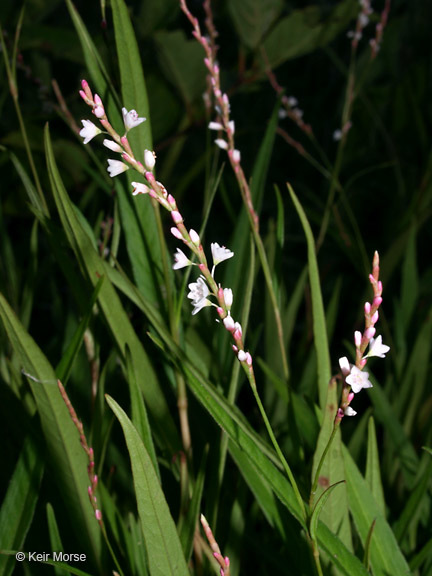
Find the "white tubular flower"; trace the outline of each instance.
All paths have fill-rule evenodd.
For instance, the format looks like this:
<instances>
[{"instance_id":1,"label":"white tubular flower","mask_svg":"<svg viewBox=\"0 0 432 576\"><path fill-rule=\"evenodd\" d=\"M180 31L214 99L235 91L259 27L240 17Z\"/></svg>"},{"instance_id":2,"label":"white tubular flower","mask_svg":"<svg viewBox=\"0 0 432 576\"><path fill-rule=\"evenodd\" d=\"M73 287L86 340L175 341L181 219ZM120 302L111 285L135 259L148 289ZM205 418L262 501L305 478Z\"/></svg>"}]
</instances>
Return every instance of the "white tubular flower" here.
<instances>
[{"instance_id":1,"label":"white tubular flower","mask_svg":"<svg viewBox=\"0 0 432 576\"><path fill-rule=\"evenodd\" d=\"M197 281L197 282L189 284L190 293L186 296L193 302L191 302L194 307L192 314L193 315L197 314L201 309L212 304L207 298L209 294L209 289L207 285L203 276L200 276Z\"/></svg>"},{"instance_id":2,"label":"white tubular flower","mask_svg":"<svg viewBox=\"0 0 432 576\"><path fill-rule=\"evenodd\" d=\"M228 148L228 144L225 140L221 139L217 139L214 141L217 146L222 149L227 150Z\"/></svg>"},{"instance_id":3,"label":"white tubular flower","mask_svg":"<svg viewBox=\"0 0 432 576\"><path fill-rule=\"evenodd\" d=\"M177 252L178 253L174 254L175 262L173 266L174 271L175 270L192 265L193 264L184 253L183 251L178 248L177 247Z\"/></svg>"},{"instance_id":4,"label":"white tubular flower","mask_svg":"<svg viewBox=\"0 0 432 576\"><path fill-rule=\"evenodd\" d=\"M339 360L339 365L342 373L344 377L348 376L349 375L351 371L351 367L347 358L348 357L341 357Z\"/></svg>"},{"instance_id":5,"label":"white tubular flower","mask_svg":"<svg viewBox=\"0 0 432 576\"><path fill-rule=\"evenodd\" d=\"M124 172L129 169L129 166L122 162L117 160L109 159L108 158L108 163L109 165L107 169L107 170L112 178L121 173Z\"/></svg>"},{"instance_id":6,"label":"white tubular flower","mask_svg":"<svg viewBox=\"0 0 432 576\"><path fill-rule=\"evenodd\" d=\"M126 132L142 123L147 120L144 116L140 118L135 110L131 110L128 112L126 108L123 107L122 110L123 119Z\"/></svg>"},{"instance_id":7,"label":"white tubular flower","mask_svg":"<svg viewBox=\"0 0 432 576\"><path fill-rule=\"evenodd\" d=\"M82 138L84 139L84 144L86 144L96 136L102 132L94 123L89 120L81 120L83 127L79 133Z\"/></svg>"},{"instance_id":8,"label":"white tubular flower","mask_svg":"<svg viewBox=\"0 0 432 576\"><path fill-rule=\"evenodd\" d=\"M211 244L211 249L214 267L223 261L228 259L234 256L234 253L225 247L220 245L216 242Z\"/></svg>"},{"instance_id":9,"label":"white tubular flower","mask_svg":"<svg viewBox=\"0 0 432 576\"><path fill-rule=\"evenodd\" d=\"M356 393L360 392L364 388L371 388L372 386L369 380L369 374L366 372L361 370L355 366L352 366L350 374L345 378L346 382L350 385L353 392Z\"/></svg>"},{"instance_id":10,"label":"white tubular flower","mask_svg":"<svg viewBox=\"0 0 432 576\"><path fill-rule=\"evenodd\" d=\"M354 416L358 413L349 406L345 408L344 413L347 416Z\"/></svg>"},{"instance_id":11,"label":"white tubular flower","mask_svg":"<svg viewBox=\"0 0 432 576\"><path fill-rule=\"evenodd\" d=\"M142 194L146 194L150 192L150 188L146 185L142 183L133 182L131 183L134 189L132 194L135 196L135 195Z\"/></svg>"},{"instance_id":12,"label":"white tubular flower","mask_svg":"<svg viewBox=\"0 0 432 576\"><path fill-rule=\"evenodd\" d=\"M215 131L223 130L223 125L217 122L210 122L208 126L209 129L212 130L217 130Z\"/></svg>"},{"instance_id":13,"label":"white tubular flower","mask_svg":"<svg viewBox=\"0 0 432 576\"><path fill-rule=\"evenodd\" d=\"M123 152L123 148L118 144L114 141L108 139L104 139L103 141L103 145L108 148L114 152L122 153Z\"/></svg>"},{"instance_id":14,"label":"white tubular flower","mask_svg":"<svg viewBox=\"0 0 432 576\"><path fill-rule=\"evenodd\" d=\"M224 295L224 299L225 305L226 305L228 310L230 310L232 306L233 300L233 294L232 289L228 288L225 288L223 291Z\"/></svg>"},{"instance_id":15,"label":"white tubular flower","mask_svg":"<svg viewBox=\"0 0 432 576\"><path fill-rule=\"evenodd\" d=\"M364 358L375 357L384 358L386 353L390 350L390 347L382 343L382 337L380 334L376 339L372 338L369 343L369 351Z\"/></svg>"},{"instance_id":16,"label":"white tubular flower","mask_svg":"<svg viewBox=\"0 0 432 576\"><path fill-rule=\"evenodd\" d=\"M144 152L144 163L146 167L149 171L152 171L155 165L156 160L156 156L154 152L155 151L147 150L147 148Z\"/></svg>"},{"instance_id":17,"label":"white tubular flower","mask_svg":"<svg viewBox=\"0 0 432 576\"><path fill-rule=\"evenodd\" d=\"M189 235L194 245L198 247L200 246L200 238L198 234L195 230L191 229L190 228Z\"/></svg>"}]
</instances>

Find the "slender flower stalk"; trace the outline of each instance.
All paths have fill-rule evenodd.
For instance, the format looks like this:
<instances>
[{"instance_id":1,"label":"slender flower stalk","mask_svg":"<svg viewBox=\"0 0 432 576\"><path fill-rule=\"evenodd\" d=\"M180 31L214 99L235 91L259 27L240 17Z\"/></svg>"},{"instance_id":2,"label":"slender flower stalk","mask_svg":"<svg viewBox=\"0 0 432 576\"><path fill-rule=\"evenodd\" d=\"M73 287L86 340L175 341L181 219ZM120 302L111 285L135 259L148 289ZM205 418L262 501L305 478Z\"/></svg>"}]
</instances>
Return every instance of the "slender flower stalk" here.
<instances>
[{"instance_id":1,"label":"slender flower stalk","mask_svg":"<svg viewBox=\"0 0 432 576\"><path fill-rule=\"evenodd\" d=\"M102 513L98 505L96 493L98 482L98 477L95 473L95 465L93 448L89 446L85 434L82 422L80 421L61 381L57 380L58 387L63 400L67 408L73 423L78 431L81 445L88 458L88 462L87 471L90 484L88 487L88 496L94 512L95 517L101 529L103 536L113 560L120 575L123 576L123 572L117 559L113 549L109 541L103 520Z\"/></svg>"},{"instance_id":2,"label":"slender flower stalk","mask_svg":"<svg viewBox=\"0 0 432 576\"><path fill-rule=\"evenodd\" d=\"M374 338L376 332L375 325L378 320L378 310L382 302L382 283L379 279L380 268L379 263L379 255L376 251L373 258L372 269L369 279L373 289L374 295L372 303L366 302L364 306L365 316L365 328L363 332L355 331L354 336L354 341L356 349L356 357L355 364L350 364L347 357L341 357L339 361L341 376L332 378L332 384L339 378L343 380L341 400L335 416L333 430L319 463L316 471L309 502L310 508L312 510L321 470L329 449L344 416L354 416L358 413L350 405L355 396L363 389L371 388L372 384L369 380L369 374L364 370L369 358L374 357L384 358L386 353L390 350L389 346L383 344L381 335ZM365 353L369 345L369 353Z\"/></svg>"},{"instance_id":3,"label":"slender flower stalk","mask_svg":"<svg viewBox=\"0 0 432 576\"><path fill-rule=\"evenodd\" d=\"M306 521L306 513L303 500L292 472L278 444L258 394L251 353L245 350L242 326L230 316L233 298L232 291L217 284L214 278L216 266L234 256L233 252L215 242L211 247L213 265L210 271L199 234L193 229L188 230L184 224L184 219L174 198L161 182L157 181L145 158L145 165L136 159L128 143L126 134L121 138L108 121L101 97L93 95L87 82L83 80L80 95L115 142L122 148L121 157L123 161L108 160L109 166L108 170L112 178L129 168L135 169L145 179L145 183L133 182L133 195L147 194L151 197L170 213L174 225L170 232L187 247L197 259L200 276L196 282L189 284L190 291L188 296L193 306L192 314L196 314L205 307L210 306L215 307L222 325L231 335L233 341L232 348L244 371L251 387L271 440L294 490L301 511L302 519ZM184 267L186 255L177 252L173 268ZM227 119L227 133L231 139L234 132L234 124ZM131 129L128 124L123 111L126 130ZM134 115L134 122L138 124L139 117ZM227 98L223 98L227 106L227 114L229 110ZM151 157L155 159L153 152Z\"/></svg>"},{"instance_id":4,"label":"slender flower stalk","mask_svg":"<svg viewBox=\"0 0 432 576\"><path fill-rule=\"evenodd\" d=\"M211 529L204 515L201 514L200 520L208 541L214 557L218 563L220 567L220 576L230 576L230 561L227 556L223 557L220 548L215 539Z\"/></svg>"}]
</instances>

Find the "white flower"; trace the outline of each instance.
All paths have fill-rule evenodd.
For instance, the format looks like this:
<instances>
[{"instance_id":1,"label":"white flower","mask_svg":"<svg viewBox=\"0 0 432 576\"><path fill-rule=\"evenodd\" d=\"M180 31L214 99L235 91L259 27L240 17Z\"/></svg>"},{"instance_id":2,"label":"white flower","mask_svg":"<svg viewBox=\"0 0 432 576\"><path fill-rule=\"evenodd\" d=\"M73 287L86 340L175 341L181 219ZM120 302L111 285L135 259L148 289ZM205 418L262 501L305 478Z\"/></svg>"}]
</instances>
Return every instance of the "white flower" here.
<instances>
[{"instance_id":1,"label":"white flower","mask_svg":"<svg viewBox=\"0 0 432 576\"><path fill-rule=\"evenodd\" d=\"M177 247L177 252L174 256L175 260L173 267L174 270L180 269L187 266L192 265L192 263L187 257L184 253L183 251L178 248Z\"/></svg>"},{"instance_id":2,"label":"white flower","mask_svg":"<svg viewBox=\"0 0 432 576\"><path fill-rule=\"evenodd\" d=\"M200 238L198 234L194 229L190 229L189 234L191 240L194 245L198 247L200 246Z\"/></svg>"},{"instance_id":3,"label":"white flower","mask_svg":"<svg viewBox=\"0 0 432 576\"><path fill-rule=\"evenodd\" d=\"M225 305L226 305L228 310L232 307L233 299L233 294L232 289L228 288L225 288L223 291L224 295L224 299Z\"/></svg>"},{"instance_id":4,"label":"white flower","mask_svg":"<svg viewBox=\"0 0 432 576\"><path fill-rule=\"evenodd\" d=\"M81 120L83 127L79 133L80 135L84 140L84 144L86 144L94 137L102 132L94 123L89 120Z\"/></svg>"},{"instance_id":5,"label":"white flower","mask_svg":"<svg viewBox=\"0 0 432 576\"><path fill-rule=\"evenodd\" d=\"M347 416L354 416L358 413L349 406L345 408L344 413Z\"/></svg>"},{"instance_id":6,"label":"white flower","mask_svg":"<svg viewBox=\"0 0 432 576\"><path fill-rule=\"evenodd\" d=\"M350 385L353 392L356 393L360 392L364 388L368 388L373 387L369 380L369 374L366 372L361 370L355 366L352 366L350 374L345 378L346 382Z\"/></svg>"},{"instance_id":7,"label":"white flower","mask_svg":"<svg viewBox=\"0 0 432 576\"><path fill-rule=\"evenodd\" d=\"M109 173L110 177L113 177L124 172L129 169L129 166L128 166L124 163L120 161L111 159L108 159L108 163L109 165L107 169Z\"/></svg>"},{"instance_id":8,"label":"white flower","mask_svg":"<svg viewBox=\"0 0 432 576\"><path fill-rule=\"evenodd\" d=\"M348 357L341 357L339 360L339 365L343 375L345 377L349 375L351 371L351 367L347 358Z\"/></svg>"},{"instance_id":9,"label":"white flower","mask_svg":"<svg viewBox=\"0 0 432 576\"><path fill-rule=\"evenodd\" d=\"M208 126L209 129L212 130L217 130L215 131L223 130L223 125L218 122L210 122Z\"/></svg>"},{"instance_id":10,"label":"white flower","mask_svg":"<svg viewBox=\"0 0 432 576\"><path fill-rule=\"evenodd\" d=\"M235 323L233 318L229 315L224 318L223 323L225 327L229 332L233 332L235 329Z\"/></svg>"},{"instance_id":11,"label":"white flower","mask_svg":"<svg viewBox=\"0 0 432 576\"><path fill-rule=\"evenodd\" d=\"M123 119L126 131L127 132L131 129L137 126L143 122L147 120L146 119L145 117L140 118L135 110L131 110L128 112L126 108L123 107L122 110Z\"/></svg>"},{"instance_id":12,"label":"white flower","mask_svg":"<svg viewBox=\"0 0 432 576\"><path fill-rule=\"evenodd\" d=\"M141 194L145 194L150 192L150 188L146 185L142 183L134 182L131 183L134 189L132 194L135 196L136 195Z\"/></svg>"},{"instance_id":13,"label":"white flower","mask_svg":"<svg viewBox=\"0 0 432 576\"><path fill-rule=\"evenodd\" d=\"M228 259L234 256L234 253L225 247L221 246L217 243L211 243L211 249L214 267L223 261Z\"/></svg>"},{"instance_id":14,"label":"white flower","mask_svg":"<svg viewBox=\"0 0 432 576\"><path fill-rule=\"evenodd\" d=\"M103 141L103 145L111 150L115 152L121 153L123 152L123 148L118 144L114 141L108 139L104 139Z\"/></svg>"},{"instance_id":15,"label":"white flower","mask_svg":"<svg viewBox=\"0 0 432 576\"><path fill-rule=\"evenodd\" d=\"M291 96L287 98L287 102L290 107L293 108L298 105L298 101L295 97Z\"/></svg>"},{"instance_id":16,"label":"white flower","mask_svg":"<svg viewBox=\"0 0 432 576\"><path fill-rule=\"evenodd\" d=\"M225 140L221 139L217 139L216 138L215 143L219 148L226 150L228 149L228 144Z\"/></svg>"},{"instance_id":17,"label":"white flower","mask_svg":"<svg viewBox=\"0 0 432 576\"><path fill-rule=\"evenodd\" d=\"M212 304L207 298L209 294L209 290L204 277L200 276L197 281L197 282L189 284L190 291L187 297L192 300L192 304L194 307L192 314L193 315L197 314L201 309Z\"/></svg>"},{"instance_id":18,"label":"white flower","mask_svg":"<svg viewBox=\"0 0 432 576\"><path fill-rule=\"evenodd\" d=\"M156 154L153 152L155 151L147 150L147 148L144 152L144 163L146 167L149 171L152 171L155 165L156 158Z\"/></svg>"},{"instance_id":19,"label":"white flower","mask_svg":"<svg viewBox=\"0 0 432 576\"><path fill-rule=\"evenodd\" d=\"M366 358L371 357L375 357L384 358L386 353L390 350L390 347L382 343L382 337L380 334L376 339L372 338L369 343L369 351L365 357Z\"/></svg>"}]
</instances>

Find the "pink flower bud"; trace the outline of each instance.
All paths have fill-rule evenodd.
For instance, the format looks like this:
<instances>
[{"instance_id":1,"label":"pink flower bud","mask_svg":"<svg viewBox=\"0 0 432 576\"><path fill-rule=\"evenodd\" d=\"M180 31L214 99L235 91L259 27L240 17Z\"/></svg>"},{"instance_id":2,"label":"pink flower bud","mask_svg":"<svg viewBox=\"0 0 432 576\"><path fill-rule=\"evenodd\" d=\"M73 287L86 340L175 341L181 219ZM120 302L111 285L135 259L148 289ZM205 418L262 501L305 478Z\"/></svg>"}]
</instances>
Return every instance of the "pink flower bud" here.
<instances>
[{"instance_id":1,"label":"pink flower bud","mask_svg":"<svg viewBox=\"0 0 432 576\"><path fill-rule=\"evenodd\" d=\"M365 314L369 315L371 310L371 304L368 302L366 302L364 306L364 310Z\"/></svg>"},{"instance_id":2,"label":"pink flower bud","mask_svg":"<svg viewBox=\"0 0 432 576\"><path fill-rule=\"evenodd\" d=\"M174 198L170 193L167 198L168 203L170 207L174 210L176 210L176 202Z\"/></svg>"},{"instance_id":3,"label":"pink flower bud","mask_svg":"<svg viewBox=\"0 0 432 576\"><path fill-rule=\"evenodd\" d=\"M102 514L100 510L98 509L96 510L95 511L95 516L98 521L101 521L102 519Z\"/></svg>"},{"instance_id":4,"label":"pink flower bud","mask_svg":"<svg viewBox=\"0 0 432 576\"><path fill-rule=\"evenodd\" d=\"M183 222L183 219L181 215L177 210L173 210L171 213L171 216L174 222L174 223L178 224Z\"/></svg>"},{"instance_id":5,"label":"pink flower bud","mask_svg":"<svg viewBox=\"0 0 432 576\"><path fill-rule=\"evenodd\" d=\"M376 332L376 331L375 327L371 326L365 330L364 336L365 340L369 341L372 337L373 338Z\"/></svg>"},{"instance_id":6,"label":"pink flower bud","mask_svg":"<svg viewBox=\"0 0 432 576\"><path fill-rule=\"evenodd\" d=\"M198 248L200 244L200 238L198 234L195 230L191 229L189 232L189 235L192 241Z\"/></svg>"},{"instance_id":7,"label":"pink flower bud","mask_svg":"<svg viewBox=\"0 0 432 576\"><path fill-rule=\"evenodd\" d=\"M376 296L373 301L373 305L375 308L379 308L380 304L381 306L382 300L383 300L381 296Z\"/></svg>"},{"instance_id":8,"label":"pink flower bud","mask_svg":"<svg viewBox=\"0 0 432 576\"><path fill-rule=\"evenodd\" d=\"M180 240L183 240L183 236L182 235L178 229L174 227L172 227L171 230L170 230L173 236Z\"/></svg>"},{"instance_id":9,"label":"pink flower bud","mask_svg":"<svg viewBox=\"0 0 432 576\"><path fill-rule=\"evenodd\" d=\"M362 335L360 331L355 331L354 336L354 340L356 348L360 348L362 339Z\"/></svg>"},{"instance_id":10,"label":"pink flower bud","mask_svg":"<svg viewBox=\"0 0 432 576\"><path fill-rule=\"evenodd\" d=\"M245 354L244 350L239 350L237 357L240 362L245 362L247 357L246 352Z\"/></svg>"},{"instance_id":11,"label":"pink flower bud","mask_svg":"<svg viewBox=\"0 0 432 576\"><path fill-rule=\"evenodd\" d=\"M375 325L379 318L379 314L377 309L372 316L371 319L372 326L373 325Z\"/></svg>"},{"instance_id":12,"label":"pink flower bud","mask_svg":"<svg viewBox=\"0 0 432 576\"><path fill-rule=\"evenodd\" d=\"M235 327L235 323L232 317L230 316L226 316L226 317L223 321L223 323L227 331L232 332L234 331Z\"/></svg>"},{"instance_id":13,"label":"pink flower bud","mask_svg":"<svg viewBox=\"0 0 432 576\"><path fill-rule=\"evenodd\" d=\"M348 395L348 403L350 403L353 399L355 395L354 392L350 392Z\"/></svg>"}]
</instances>

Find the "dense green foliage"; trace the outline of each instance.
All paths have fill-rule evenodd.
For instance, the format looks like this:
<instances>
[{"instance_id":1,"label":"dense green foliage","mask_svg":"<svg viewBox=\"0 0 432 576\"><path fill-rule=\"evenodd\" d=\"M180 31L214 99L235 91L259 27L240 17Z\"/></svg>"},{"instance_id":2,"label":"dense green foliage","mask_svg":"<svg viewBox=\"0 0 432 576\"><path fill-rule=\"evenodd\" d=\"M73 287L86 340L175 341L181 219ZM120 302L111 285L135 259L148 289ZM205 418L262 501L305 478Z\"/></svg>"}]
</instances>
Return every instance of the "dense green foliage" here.
<instances>
[{"instance_id":1,"label":"dense green foliage","mask_svg":"<svg viewBox=\"0 0 432 576\"><path fill-rule=\"evenodd\" d=\"M358 1L227 0L213 3L222 86L230 98L235 140L260 220L258 237L252 234L247 212L225 152L216 147L207 125L216 115L205 108L206 72L204 54L176 0L111 0L110 5L68 0L1 1L2 52L0 62L0 373L1 401L0 553L0 575L65 573L155 575L219 573L203 534L196 531L200 513L204 512L223 553L231 559L231 575L316 574L309 537L319 544L323 574L432 576L431 461L432 432L431 351L432 264L430 259L432 202L431 5L425 1L393 0L379 52L373 59L369 43L386 2L377 1L354 56L347 32L354 29L359 9ZM298 499L270 440L249 383L213 307L192 316L186 287L199 276L195 267L172 271L172 255L179 243L169 232L173 220L148 197L131 195L132 170L111 180L105 164L114 154L101 145L102 135L84 146L78 132L91 113L78 94L83 77L103 99L113 126L122 130L121 108L134 109L148 120L130 133L131 146L140 159L145 148L157 151L156 176L175 198L188 227L199 231L209 262L211 241L231 248L235 257L218 265L214 279L234 292L233 316L242 323L246 348L252 356L259 395L307 510L314 471L331 431L341 386L328 383L342 355L354 359L353 332L364 328L364 302L374 298L368 278L375 249L379 251L384 292L377 329L391 349L385 360L371 359L367 366L374 387L354 398L355 418L344 418L322 469L332 486L305 521ZM95 455L98 507L103 511L103 531L88 498L88 460L67 407L56 385L61 379ZM71 562L68 570L29 560L15 564L14 552L62 552L86 555L86 562ZM270 69L303 116L279 118L280 99L266 74ZM187 448L177 406L186 400L192 447ZM187 4L204 27L202 1ZM282 354L274 311L279 310L283 331ZM343 140L333 137L349 121Z\"/></svg>"}]
</instances>

